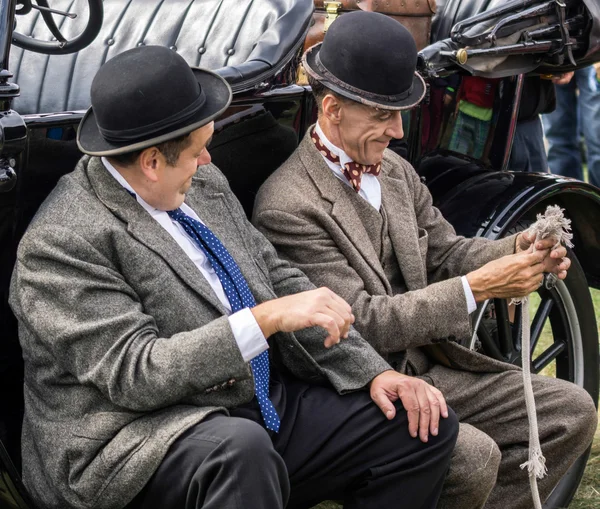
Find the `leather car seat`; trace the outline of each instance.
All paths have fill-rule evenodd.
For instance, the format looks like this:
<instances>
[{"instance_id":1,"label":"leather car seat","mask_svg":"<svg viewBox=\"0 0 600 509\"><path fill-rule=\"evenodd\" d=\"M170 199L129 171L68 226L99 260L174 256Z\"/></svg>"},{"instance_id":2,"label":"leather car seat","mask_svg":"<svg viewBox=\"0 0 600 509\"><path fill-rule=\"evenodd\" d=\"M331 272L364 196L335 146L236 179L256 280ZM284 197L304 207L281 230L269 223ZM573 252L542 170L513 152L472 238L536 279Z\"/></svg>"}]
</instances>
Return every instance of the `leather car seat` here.
<instances>
[{"instance_id":1,"label":"leather car seat","mask_svg":"<svg viewBox=\"0 0 600 509\"><path fill-rule=\"evenodd\" d=\"M57 112L82 110L90 106L89 89L95 73L103 63L117 54L140 45L160 45L168 47L182 55L190 65L216 70L229 81L235 93L251 90L276 73L298 53L308 30L313 8L313 0L104 0L104 24L95 41L82 51L69 55L48 55L26 52L13 46L9 62L9 69L14 75L13 81L21 86L21 95L14 103L14 109L22 114ZM79 14L75 20L54 15L58 25L66 38L79 33L87 21L87 2L83 0L56 0L51 3L53 8ZM16 31L43 40L53 40L39 12L35 11L24 17L17 17Z\"/></svg>"}]
</instances>

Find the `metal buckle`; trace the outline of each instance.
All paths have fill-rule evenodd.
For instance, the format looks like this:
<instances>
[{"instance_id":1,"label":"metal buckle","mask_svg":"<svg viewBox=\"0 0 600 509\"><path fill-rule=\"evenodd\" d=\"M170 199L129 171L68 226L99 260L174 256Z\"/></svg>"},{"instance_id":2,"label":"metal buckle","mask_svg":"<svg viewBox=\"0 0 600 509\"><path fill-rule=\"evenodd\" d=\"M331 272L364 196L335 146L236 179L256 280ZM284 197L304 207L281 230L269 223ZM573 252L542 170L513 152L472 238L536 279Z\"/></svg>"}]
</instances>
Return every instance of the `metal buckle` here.
<instances>
[{"instance_id":1,"label":"metal buckle","mask_svg":"<svg viewBox=\"0 0 600 509\"><path fill-rule=\"evenodd\" d=\"M337 17L342 6L342 2L330 1L325 1L324 4L326 15L324 22L323 32L326 33L330 26Z\"/></svg>"}]
</instances>

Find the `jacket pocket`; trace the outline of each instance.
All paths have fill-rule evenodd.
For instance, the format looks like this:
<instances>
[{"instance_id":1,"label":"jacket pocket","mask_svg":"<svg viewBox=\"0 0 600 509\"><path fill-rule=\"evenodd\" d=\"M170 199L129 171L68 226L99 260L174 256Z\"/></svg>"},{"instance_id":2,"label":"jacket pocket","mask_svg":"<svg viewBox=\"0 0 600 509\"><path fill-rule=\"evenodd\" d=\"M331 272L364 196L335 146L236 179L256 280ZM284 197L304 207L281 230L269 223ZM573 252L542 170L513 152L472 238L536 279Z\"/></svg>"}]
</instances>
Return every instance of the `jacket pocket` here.
<instances>
[{"instance_id":1,"label":"jacket pocket","mask_svg":"<svg viewBox=\"0 0 600 509\"><path fill-rule=\"evenodd\" d=\"M88 506L93 506L96 499L130 459L147 441L151 433L151 425L145 418L138 418L140 414L121 412L100 412L87 415L80 420L72 430L73 440L67 451L67 455L69 463L69 486Z\"/></svg>"}]
</instances>

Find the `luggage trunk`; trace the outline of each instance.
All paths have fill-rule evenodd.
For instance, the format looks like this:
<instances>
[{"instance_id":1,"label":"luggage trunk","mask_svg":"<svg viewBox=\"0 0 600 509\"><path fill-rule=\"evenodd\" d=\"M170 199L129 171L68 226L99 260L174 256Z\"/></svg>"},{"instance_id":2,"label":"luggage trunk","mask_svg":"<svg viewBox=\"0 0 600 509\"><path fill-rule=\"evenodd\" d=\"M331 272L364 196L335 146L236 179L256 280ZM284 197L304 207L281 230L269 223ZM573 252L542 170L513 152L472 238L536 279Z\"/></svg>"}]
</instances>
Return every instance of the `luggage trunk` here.
<instances>
[{"instance_id":1,"label":"luggage trunk","mask_svg":"<svg viewBox=\"0 0 600 509\"><path fill-rule=\"evenodd\" d=\"M329 26L338 16L350 11L359 10L376 12L388 15L403 24L412 34L419 50L428 45L431 27L431 20L436 10L435 0L342 0L336 1L314 0L315 10L313 17L313 21L305 42L305 50L317 43L322 41L325 33Z\"/></svg>"},{"instance_id":2,"label":"luggage trunk","mask_svg":"<svg viewBox=\"0 0 600 509\"><path fill-rule=\"evenodd\" d=\"M429 44L432 18L436 11L436 0L342 0L336 1L314 0L315 10L309 31L304 44L304 51L323 40L325 34L331 23L339 16L351 11L360 10L382 13L395 19L407 28L415 40L418 51ZM305 85L307 81L306 75L300 65L297 80L298 84Z\"/></svg>"}]
</instances>

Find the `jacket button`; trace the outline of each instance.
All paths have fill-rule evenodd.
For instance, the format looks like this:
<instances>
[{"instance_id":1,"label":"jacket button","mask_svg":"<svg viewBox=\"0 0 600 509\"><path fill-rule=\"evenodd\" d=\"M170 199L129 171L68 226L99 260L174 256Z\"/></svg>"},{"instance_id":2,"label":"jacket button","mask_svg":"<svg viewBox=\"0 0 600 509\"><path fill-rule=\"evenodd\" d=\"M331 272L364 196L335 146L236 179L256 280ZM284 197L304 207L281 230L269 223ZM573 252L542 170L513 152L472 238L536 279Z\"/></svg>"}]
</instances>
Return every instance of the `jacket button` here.
<instances>
[{"instance_id":1,"label":"jacket button","mask_svg":"<svg viewBox=\"0 0 600 509\"><path fill-rule=\"evenodd\" d=\"M174 45L170 47L171 50L176 51L177 51L177 47Z\"/></svg>"},{"instance_id":2,"label":"jacket button","mask_svg":"<svg viewBox=\"0 0 600 509\"><path fill-rule=\"evenodd\" d=\"M198 53L200 54L204 54L206 52L206 48L205 47L201 47L198 49Z\"/></svg>"},{"instance_id":3,"label":"jacket button","mask_svg":"<svg viewBox=\"0 0 600 509\"><path fill-rule=\"evenodd\" d=\"M106 43L107 45L112 46L114 43L115 42L114 39L110 38L111 39L108 39Z\"/></svg>"},{"instance_id":4,"label":"jacket button","mask_svg":"<svg viewBox=\"0 0 600 509\"><path fill-rule=\"evenodd\" d=\"M227 50L227 54L231 56L232 55L235 53L235 49L231 48L232 49Z\"/></svg>"}]
</instances>

